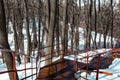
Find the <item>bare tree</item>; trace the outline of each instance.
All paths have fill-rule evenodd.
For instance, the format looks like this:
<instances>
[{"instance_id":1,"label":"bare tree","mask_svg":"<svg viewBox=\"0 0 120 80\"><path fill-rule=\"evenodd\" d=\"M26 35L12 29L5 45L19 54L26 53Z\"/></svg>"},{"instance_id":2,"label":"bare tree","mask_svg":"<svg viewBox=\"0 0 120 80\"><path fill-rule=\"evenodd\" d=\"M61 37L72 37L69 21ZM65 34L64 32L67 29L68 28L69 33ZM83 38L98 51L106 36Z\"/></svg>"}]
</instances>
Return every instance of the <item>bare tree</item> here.
<instances>
[{"instance_id":1,"label":"bare tree","mask_svg":"<svg viewBox=\"0 0 120 80\"><path fill-rule=\"evenodd\" d=\"M27 62L30 62L30 57L28 56L31 56L32 49L31 42L31 37L29 29L30 29L29 24L29 15L27 14L29 14L28 1L29 0L24 0L25 4L26 16L25 14L26 19L25 17L26 21L26 28L27 40L27 54L28 58L27 56Z\"/></svg>"}]
</instances>

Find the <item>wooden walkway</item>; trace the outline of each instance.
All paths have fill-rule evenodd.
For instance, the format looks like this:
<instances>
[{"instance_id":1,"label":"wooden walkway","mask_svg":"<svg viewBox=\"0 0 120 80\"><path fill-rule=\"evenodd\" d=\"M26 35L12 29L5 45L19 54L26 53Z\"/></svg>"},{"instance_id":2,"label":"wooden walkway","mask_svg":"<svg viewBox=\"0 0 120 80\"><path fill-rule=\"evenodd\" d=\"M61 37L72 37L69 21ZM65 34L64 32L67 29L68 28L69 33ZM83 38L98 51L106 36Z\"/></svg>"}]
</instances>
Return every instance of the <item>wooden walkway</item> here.
<instances>
[{"instance_id":1,"label":"wooden walkway","mask_svg":"<svg viewBox=\"0 0 120 80\"><path fill-rule=\"evenodd\" d=\"M36 80L76 80L74 75L75 71L75 63L74 61L65 59L63 60L58 60L52 63L51 64L44 67L40 69L38 74ZM94 70L97 70L98 63L98 59L97 56L94 56L92 60L87 64L80 62L76 62L78 64L77 67L82 69L79 70L86 70L90 72L94 72ZM111 51L112 53L109 57L104 57L104 56L102 57L101 55L100 59L100 63L99 61L100 65L99 68L101 69L105 69L109 67L109 65L111 65L113 60L117 57L116 56L116 53L113 52L116 52L116 49ZM98 72L100 73L110 75L112 75L112 73L104 72ZM120 57L120 56L117 56L118 57Z\"/></svg>"},{"instance_id":2,"label":"wooden walkway","mask_svg":"<svg viewBox=\"0 0 120 80\"><path fill-rule=\"evenodd\" d=\"M58 60L49 65L46 66L40 69L40 71L36 79L37 80L76 80L74 75L75 71L75 62L71 60L63 59L65 60ZM89 64L88 62L88 66L87 68L86 64L81 62L77 62L79 68L81 68L81 70L88 70L90 72L95 72L92 70L97 70L97 59L95 56L90 62ZM109 66L112 62L114 59L110 57L107 58L101 57L100 64L100 69L104 69L109 67ZM112 75L112 73L104 72L98 72L100 73L110 75Z\"/></svg>"},{"instance_id":3,"label":"wooden walkway","mask_svg":"<svg viewBox=\"0 0 120 80\"><path fill-rule=\"evenodd\" d=\"M46 66L41 69L38 76L36 80L76 80L74 76L74 61L65 59L66 60L59 60L55 62L54 62L51 64ZM83 63L77 63L82 66L82 65L86 65Z\"/></svg>"}]
</instances>

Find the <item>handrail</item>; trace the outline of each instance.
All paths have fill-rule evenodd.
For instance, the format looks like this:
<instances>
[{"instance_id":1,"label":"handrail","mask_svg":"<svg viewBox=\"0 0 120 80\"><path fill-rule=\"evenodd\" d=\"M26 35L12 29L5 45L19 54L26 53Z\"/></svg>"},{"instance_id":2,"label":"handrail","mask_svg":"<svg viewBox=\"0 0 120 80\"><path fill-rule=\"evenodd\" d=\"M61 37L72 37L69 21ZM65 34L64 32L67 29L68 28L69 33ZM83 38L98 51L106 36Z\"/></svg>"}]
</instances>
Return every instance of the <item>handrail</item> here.
<instances>
[{"instance_id":1,"label":"handrail","mask_svg":"<svg viewBox=\"0 0 120 80\"><path fill-rule=\"evenodd\" d=\"M86 77L84 77L80 75L80 77L85 78L83 79L87 79L87 73L88 71L92 72L96 72L96 80L98 80L99 73L105 73L109 75L112 75L112 73L107 72L103 72L99 71L100 65L100 61L101 55L103 55L107 53L107 52L111 52L111 54L117 52L119 52L120 50L120 48L115 48L108 51L105 51L97 54L91 55L87 56L89 55L87 55L81 58L75 57L75 66L76 70L75 68L76 71L80 70L84 67L88 65L88 58L96 56L98 56L97 59L97 71L86 70ZM78 66L77 62L78 60L82 60L83 59L87 59L87 61L86 65L79 67Z\"/></svg>"}]
</instances>

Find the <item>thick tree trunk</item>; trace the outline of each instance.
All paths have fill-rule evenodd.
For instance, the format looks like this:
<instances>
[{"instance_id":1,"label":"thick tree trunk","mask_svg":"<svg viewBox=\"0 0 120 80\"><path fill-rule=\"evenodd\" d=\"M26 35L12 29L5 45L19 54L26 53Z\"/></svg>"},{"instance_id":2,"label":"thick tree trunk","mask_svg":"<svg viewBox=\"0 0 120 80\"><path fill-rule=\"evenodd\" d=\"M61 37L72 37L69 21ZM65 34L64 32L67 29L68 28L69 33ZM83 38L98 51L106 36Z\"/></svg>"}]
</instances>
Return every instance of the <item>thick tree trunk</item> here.
<instances>
[{"instance_id":1,"label":"thick tree trunk","mask_svg":"<svg viewBox=\"0 0 120 80\"><path fill-rule=\"evenodd\" d=\"M6 29L6 22L5 13L3 0L0 0L0 19L1 17L0 22L0 44L4 47L2 48L9 49L10 49L10 47L8 43L8 39ZM7 52L2 52L3 56L5 59L5 60L7 67L8 70L13 70L13 58L11 53ZM14 73L12 72L9 73L10 80L14 80ZM17 78L16 80L18 80L18 76L16 72Z\"/></svg>"},{"instance_id":2,"label":"thick tree trunk","mask_svg":"<svg viewBox=\"0 0 120 80\"><path fill-rule=\"evenodd\" d=\"M51 46L46 48L46 59L48 59L46 60L46 65L49 64L52 62L52 52L53 50L52 50L52 44L53 44L53 36L55 35L53 34L54 22L55 22L55 7L56 7L56 4L55 3L56 3L56 0L50 0L50 2L48 2L48 5L50 5L50 15L49 16L50 16L50 22L49 22L50 24L49 24L48 31L49 33L47 34L47 38L48 40L47 39L46 46ZM50 4L49 4L50 3Z\"/></svg>"},{"instance_id":3,"label":"thick tree trunk","mask_svg":"<svg viewBox=\"0 0 120 80\"><path fill-rule=\"evenodd\" d=\"M66 15L67 11L66 13L67 9L66 10L67 6L67 0L64 0L64 3L63 8L64 6L63 13L63 18L62 31L61 39L62 45L62 50L64 50L65 46L64 47L65 43L64 45L65 37L65 30L66 22L65 24L66 19ZM63 51L61 51L61 57L63 60L65 52Z\"/></svg>"},{"instance_id":4,"label":"thick tree trunk","mask_svg":"<svg viewBox=\"0 0 120 80\"><path fill-rule=\"evenodd\" d=\"M53 59L52 55L54 48L53 44L54 42L54 34L55 20L55 16L56 2L58 0L48 0L47 4L49 4L46 6L50 6L48 8L48 10L47 14L49 14L49 16L47 16L46 23L47 23L46 26L48 30L48 34L46 36L47 40L46 41L46 47L47 45L46 52L45 56L46 55L45 57L46 59L45 64L47 65L52 63L52 57ZM51 67L49 67L48 72L47 70L46 75L50 75L54 73L55 73L56 69L55 71L55 68ZM52 80L51 78L50 80Z\"/></svg>"}]
</instances>

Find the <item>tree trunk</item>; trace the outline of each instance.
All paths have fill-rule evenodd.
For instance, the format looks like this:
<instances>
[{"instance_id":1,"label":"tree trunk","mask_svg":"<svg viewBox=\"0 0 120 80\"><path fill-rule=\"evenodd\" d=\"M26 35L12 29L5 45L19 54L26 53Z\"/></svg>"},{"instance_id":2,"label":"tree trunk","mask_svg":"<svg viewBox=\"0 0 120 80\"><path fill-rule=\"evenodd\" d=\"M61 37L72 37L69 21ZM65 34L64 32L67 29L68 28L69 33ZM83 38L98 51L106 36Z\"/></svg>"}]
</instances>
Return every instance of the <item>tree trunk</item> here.
<instances>
[{"instance_id":1,"label":"tree trunk","mask_svg":"<svg viewBox=\"0 0 120 80\"><path fill-rule=\"evenodd\" d=\"M15 22L15 19L13 25L14 37L15 48L15 52L18 53L19 53L19 45L17 44L19 44L18 40L20 40L18 38L17 31L15 26L17 26ZM20 55L17 55L17 60L20 65L21 63Z\"/></svg>"},{"instance_id":2,"label":"tree trunk","mask_svg":"<svg viewBox=\"0 0 120 80\"><path fill-rule=\"evenodd\" d=\"M114 13L113 8L112 4L113 6L113 0L111 0L111 12L112 10L111 15L112 19L111 24L111 48L113 48L113 31L114 29L113 24L113 20L114 14L113 16Z\"/></svg>"},{"instance_id":3,"label":"tree trunk","mask_svg":"<svg viewBox=\"0 0 120 80\"><path fill-rule=\"evenodd\" d=\"M28 16L29 18L28 14L28 10L29 12L28 7L28 0L24 0L25 2L26 15L26 28L27 40L27 54L28 58L27 56L27 62L30 62L30 58L32 50L32 49L31 46L32 48L31 43L31 38L29 28L29 20Z\"/></svg>"},{"instance_id":4,"label":"tree trunk","mask_svg":"<svg viewBox=\"0 0 120 80\"><path fill-rule=\"evenodd\" d=\"M62 50L64 50L65 46L64 47L65 35L65 30L66 22L65 24L66 19L67 7L67 0L64 0L64 5L63 14L63 18L62 31L61 39L62 45ZM63 60L64 57L64 53L65 55L64 51L61 51L61 57Z\"/></svg>"},{"instance_id":5,"label":"tree trunk","mask_svg":"<svg viewBox=\"0 0 120 80\"><path fill-rule=\"evenodd\" d=\"M106 48L106 36L108 35L104 34L104 44L103 48Z\"/></svg>"},{"instance_id":6,"label":"tree trunk","mask_svg":"<svg viewBox=\"0 0 120 80\"><path fill-rule=\"evenodd\" d=\"M47 35L47 39L48 39L46 43L46 46L50 46L51 47L47 47L46 50L46 57L47 61L46 59L46 65L51 63L52 61L52 54L51 56L53 49L52 51L53 38L54 34L53 33L55 18L55 11L56 3L55 5L56 1L57 0L50 0L50 2L48 2L48 5L50 5L50 16L49 14L50 18L50 22L48 23L50 23L48 28L48 32L49 32Z\"/></svg>"},{"instance_id":7,"label":"tree trunk","mask_svg":"<svg viewBox=\"0 0 120 80\"><path fill-rule=\"evenodd\" d=\"M19 31L18 36L19 36L18 38L19 40L18 39L19 43L19 49L21 50L18 52L24 54L25 53L24 50L24 36L22 32L23 28L23 21L21 20L20 19L21 23L20 21L20 26L17 27L19 27L18 30L19 28L18 33Z\"/></svg>"},{"instance_id":8,"label":"tree trunk","mask_svg":"<svg viewBox=\"0 0 120 80\"><path fill-rule=\"evenodd\" d=\"M97 35L97 25L96 27L97 23L97 18L96 5L96 0L94 2L94 10L95 18L94 27L95 35L93 43L93 47L97 49L97 45L96 41Z\"/></svg>"},{"instance_id":9,"label":"tree trunk","mask_svg":"<svg viewBox=\"0 0 120 80\"><path fill-rule=\"evenodd\" d=\"M0 19L1 17L0 22L0 44L6 49L10 49L10 47L8 43L8 39L6 29L6 22L5 13L3 0L0 0ZM7 52L2 51L4 52L2 52L4 59L5 57L5 60L7 67L8 70L13 70L13 58L11 53ZM10 80L14 80L14 76L13 72L10 72L9 74ZM18 78L18 76L16 72L17 78L16 76L16 80L20 80Z\"/></svg>"},{"instance_id":10,"label":"tree trunk","mask_svg":"<svg viewBox=\"0 0 120 80\"><path fill-rule=\"evenodd\" d=\"M43 7L42 9L42 4L41 0L39 0L39 6L38 11L39 9L38 16L39 16L38 19L39 24L38 25L38 38L37 36L38 42L38 46L37 44L38 48L38 52L37 56L38 58L36 59L39 59L40 55L39 52L40 54L40 49L42 48L41 41L41 26L42 18L42 14L41 14ZM48 0L46 0L46 1L47 1Z\"/></svg>"},{"instance_id":11,"label":"tree trunk","mask_svg":"<svg viewBox=\"0 0 120 80\"><path fill-rule=\"evenodd\" d=\"M35 22L35 17L33 16L33 29L32 30L33 30L33 40L32 40L32 49L35 50L35 48L37 47L37 33L36 33L37 29L36 29L36 22ZM33 14L34 15L34 14Z\"/></svg>"},{"instance_id":12,"label":"tree trunk","mask_svg":"<svg viewBox=\"0 0 120 80\"><path fill-rule=\"evenodd\" d=\"M22 7L21 9L22 1L23 0L17 0L17 2L18 10L17 10L19 15L17 21L18 19L18 27L17 28L18 34L19 38L18 36L19 45L19 49L21 50L18 52L24 54L24 36L22 31L23 29L23 13L25 12L22 12Z\"/></svg>"},{"instance_id":13,"label":"tree trunk","mask_svg":"<svg viewBox=\"0 0 120 80\"><path fill-rule=\"evenodd\" d=\"M20 37L17 32L20 30L16 28L20 27L19 26L19 24L18 21L19 23L18 14L17 16L18 12L16 11L16 7L14 3L12 3L12 20L13 28L14 36L14 40L15 52L18 53L19 53L19 37ZM20 55L17 55L17 60L20 65L21 63Z\"/></svg>"},{"instance_id":14,"label":"tree trunk","mask_svg":"<svg viewBox=\"0 0 120 80\"><path fill-rule=\"evenodd\" d=\"M48 28L48 34L46 36L47 40L46 41L46 47L47 45L46 49L46 53L45 56L46 54L45 59L46 57L45 64L47 65L52 63L52 58L53 58L52 54L54 50L54 44L53 46L54 40L54 31L55 23L55 19L56 5L57 0L48 0L47 5L48 3L49 8L48 6L48 12L46 12L50 15L46 17L48 18L46 19L47 21L46 27ZM55 68L51 67L50 66L46 74L49 75L53 75L51 74L55 73L56 69L55 71ZM50 80L52 80L51 78Z\"/></svg>"}]
</instances>

